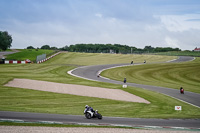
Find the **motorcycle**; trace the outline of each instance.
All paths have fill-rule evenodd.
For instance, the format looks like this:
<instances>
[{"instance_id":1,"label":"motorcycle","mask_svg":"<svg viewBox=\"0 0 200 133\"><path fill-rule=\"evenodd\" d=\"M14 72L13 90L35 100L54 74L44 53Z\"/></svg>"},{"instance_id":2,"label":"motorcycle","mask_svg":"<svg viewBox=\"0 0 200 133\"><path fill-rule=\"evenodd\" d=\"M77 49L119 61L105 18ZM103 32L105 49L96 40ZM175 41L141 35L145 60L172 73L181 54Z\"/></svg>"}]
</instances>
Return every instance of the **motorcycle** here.
<instances>
[{"instance_id":1,"label":"motorcycle","mask_svg":"<svg viewBox=\"0 0 200 133\"><path fill-rule=\"evenodd\" d=\"M88 119L95 118L102 119L102 115L100 113L99 114L97 110L93 112L90 110L85 109L84 112L86 118Z\"/></svg>"},{"instance_id":2,"label":"motorcycle","mask_svg":"<svg viewBox=\"0 0 200 133\"><path fill-rule=\"evenodd\" d=\"M180 92L182 94L184 94L184 89L181 89Z\"/></svg>"}]
</instances>

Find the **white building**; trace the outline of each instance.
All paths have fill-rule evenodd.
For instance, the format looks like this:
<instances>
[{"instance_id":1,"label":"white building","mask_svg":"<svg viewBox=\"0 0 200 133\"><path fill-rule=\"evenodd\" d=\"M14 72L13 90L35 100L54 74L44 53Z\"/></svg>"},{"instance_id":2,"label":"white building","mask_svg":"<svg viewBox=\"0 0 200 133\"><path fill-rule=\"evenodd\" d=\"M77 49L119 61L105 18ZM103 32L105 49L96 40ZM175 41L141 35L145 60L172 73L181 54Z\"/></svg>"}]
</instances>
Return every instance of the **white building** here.
<instances>
[{"instance_id":1,"label":"white building","mask_svg":"<svg viewBox=\"0 0 200 133\"><path fill-rule=\"evenodd\" d=\"M200 48L195 48L194 51L200 51Z\"/></svg>"}]
</instances>

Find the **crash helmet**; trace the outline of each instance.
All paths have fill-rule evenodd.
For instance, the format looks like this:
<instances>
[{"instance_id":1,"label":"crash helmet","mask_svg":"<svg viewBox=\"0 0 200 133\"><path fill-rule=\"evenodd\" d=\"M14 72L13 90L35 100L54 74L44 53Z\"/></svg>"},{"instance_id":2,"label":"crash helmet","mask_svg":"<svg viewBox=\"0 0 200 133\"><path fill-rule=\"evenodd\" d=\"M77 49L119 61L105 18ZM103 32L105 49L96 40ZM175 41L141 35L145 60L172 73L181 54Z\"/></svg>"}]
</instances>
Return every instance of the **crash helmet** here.
<instances>
[{"instance_id":1,"label":"crash helmet","mask_svg":"<svg viewBox=\"0 0 200 133\"><path fill-rule=\"evenodd\" d=\"M86 105L85 104L85 108L88 108L90 106Z\"/></svg>"},{"instance_id":2,"label":"crash helmet","mask_svg":"<svg viewBox=\"0 0 200 133\"><path fill-rule=\"evenodd\" d=\"M98 110L96 110L96 113L98 113Z\"/></svg>"}]
</instances>

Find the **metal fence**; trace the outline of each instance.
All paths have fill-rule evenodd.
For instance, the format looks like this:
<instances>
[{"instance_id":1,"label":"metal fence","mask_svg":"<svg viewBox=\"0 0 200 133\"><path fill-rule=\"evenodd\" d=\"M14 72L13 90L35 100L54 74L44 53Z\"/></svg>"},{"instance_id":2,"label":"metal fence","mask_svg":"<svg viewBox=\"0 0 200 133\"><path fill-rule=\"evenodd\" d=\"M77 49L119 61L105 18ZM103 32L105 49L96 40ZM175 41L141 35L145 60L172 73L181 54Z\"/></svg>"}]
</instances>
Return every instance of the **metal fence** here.
<instances>
[{"instance_id":1,"label":"metal fence","mask_svg":"<svg viewBox=\"0 0 200 133\"><path fill-rule=\"evenodd\" d=\"M36 62L46 59L46 54L41 54L43 55L38 55L36 59Z\"/></svg>"}]
</instances>

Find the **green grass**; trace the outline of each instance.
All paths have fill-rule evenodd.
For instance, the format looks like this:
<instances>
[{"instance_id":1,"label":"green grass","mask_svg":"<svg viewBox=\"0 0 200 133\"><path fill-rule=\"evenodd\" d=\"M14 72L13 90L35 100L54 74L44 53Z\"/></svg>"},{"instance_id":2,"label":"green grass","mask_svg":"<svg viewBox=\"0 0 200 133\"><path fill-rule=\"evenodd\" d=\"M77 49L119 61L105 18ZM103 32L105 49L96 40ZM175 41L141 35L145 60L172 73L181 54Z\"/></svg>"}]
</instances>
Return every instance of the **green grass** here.
<instances>
[{"instance_id":1,"label":"green grass","mask_svg":"<svg viewBox=\"0 0 200 133\"><path fill-rule=\"evenodd\" d=\"M200 58L197 58L195 61L182 63L178 63L158 64L149 64L136 66L132 66L116 68L103 71L102 75L109 78L117 80L122 81L125 76L127 78L127 82L150 85L167 87L171 88L178 89L182 86L186 91L197 92L195 93L200 93Z\"/></svg>"},{"instance_id":2,"label":"green grass","mask_svg":"<svg viewBox=\"0 0 200 133\"><path fill-rule=\"evenodd\" d=\"M150 62L163 61L166 56L159 56L142 55L140 58L137 54L137 60L135 55L123 55L101 54L72 53L62 53L51 60L46 62L43 64L8 64L0 65L0 110L28 112L49 113L64 114L83 115L83 110L85 105L87 104L99 110L100 113L104 116L126 117L147 118L200 118L200 109L187 104L164 95L154 92L138 88L133 87L129 87L125 89L120 85L91 81L86 80L71 76L66 72L80 65L95 65L99 64L120 63L129 62L135 56L135 61L142 62L145 57L145 60L148 56L152 61ZM21 78L39 80L63 83L76 84L91 86L105 87L106 88L121 89L128 92L136 95L142 97L151 102L150 104L127 102L97 98L86 97L66 94L62 94L47 92L17 88L3 86L4 84L13 79L14 78ZM173 110L176 105L182 106L183 110L181 112ZM99 59L98 63L93 61ZM165 59L173 59L168 57Z\"/></svg>"},{"instance_id":3,"label":"green grass","mask_svg":"<svg viewBox=\"0 0 200 133\"><path fill-rule=\"evenodd\" d=\"M95 53L76 53L70 52L66 54L62 54L62 58L55 58L49 61L48 60L48 64L60 64L58 65L65 64L82 65L93 65L108 64L112 64L127 63L131 63L132 59L134 62L135 63L143 63L145 59L148 62L162 62L178 58L174 56L168 56L150 55L146 55L128 54L107 54L101 53L103 54Z\"/></svg>"},{"instance_id":4,"label":"green grass","mask_svg":"<svg viewBox=\"0 0 200 133\"><path fill-rule=\"evenodd\" d=\"M18 51L21 51L13 54L7 55L6 60L24 60L28 59L32 61L35 61L37 56L43 54L47 54L47 55L52 53L54 52L53 50L49 50L35 49L22 49Z\"/></svg>"},{"instance_id":5,"label":"green grass","mask_svg":"<svg viewBox=\"0 0 200 133\"><path fill-rule=\"evenodd\" d=\"M176 56L191 56L200 57L200 52L194 51L172 51L168 52L160 52L155 54L160 55Z\"/></svg>"},{"instance_id":6,"label":"green grass","mask_svg":"<svg viewBox=\"0 0 200 133\"><path fill-rule=\"evenodd\" d=\"M99 109L97 110L105 116L125 117L148 118L200 118L200 109L189 105L185 103L175 100L172 98L165 96L161 94L145 90L138 88L129 87L124 91L137 95L146 99L152 103L150 104L127 102L97 98L86 97L82 96L78 96L65 94L61 94L31 90L17 88L5 87L1 87L0 94L1 102L0 106L0 110L14 111L29 112L52 113L59 114L64 114L83 115L84 106L87 104L91 106L95 109ZM182 106L183 110L181 112L173 110L176 105ZM121 86L115 86L115 88L122 89Z\"/></svg>"}]
</instances>

